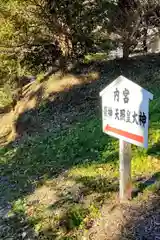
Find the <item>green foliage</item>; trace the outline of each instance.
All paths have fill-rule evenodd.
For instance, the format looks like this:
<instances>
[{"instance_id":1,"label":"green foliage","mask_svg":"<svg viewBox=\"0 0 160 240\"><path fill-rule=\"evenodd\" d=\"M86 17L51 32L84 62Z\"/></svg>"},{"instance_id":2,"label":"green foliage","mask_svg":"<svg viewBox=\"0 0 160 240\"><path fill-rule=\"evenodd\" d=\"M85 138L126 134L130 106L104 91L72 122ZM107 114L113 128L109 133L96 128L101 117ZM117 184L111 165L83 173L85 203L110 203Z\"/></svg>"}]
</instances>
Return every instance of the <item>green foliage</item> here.
<instances>
[{"instance_id":1,"label":"green foliage","mask_svg":"<svg viewBox=\"0 0 160 240\"><path fill-rule=\"evenodd\" d=\"M21 199L18 199L14 204L12 209L12 213L13 212L17 214L24 214L25 210L25 201Z\"/></svg>"},{"instance_id":2,"label":"green foliage","mask_svg":"<svg viewBox=\"0 0 160 240\"><path fill-rule=\"evenodd\" d=\"M36 79L37 81L37 82L41 83L43 81L45 74L42 72L38 74Z\"/></svg>"},{"instance_id":3,"label":"green foliage","mask_svg":"<svg viewBox=\"0 0 160 240\"><path fill-rule=\"evenodd\" d=\"M96 61L103 61L107 60L108 56L107 53L94 53L96 54L93 53L91 54L89 54L84 57L84 63L88 63Z\"/></svg>"},{"instance_id":4,"label":"green foliage","mask_svg":"<svg viewBox=\"0 0 160 240\"><path fill-rule=\"evenodd\" d=\"M88 210L83 208L82 206L76 205L74 206L72 206L72 208L68 210L67 214L66 215L66 220L65 218L67 226L67 227L69 230L80 227L80 226L82 223L84 219L89 212Z\"/></svg>"},{"instance_id":5,"label":"green foliage","mask_svg":"<svg viewBox=\"0 0 160 240\"><path fill-rule=\"evenodd\" d=\"M96 1L93 3L84 0L66 1L41 0L37 2L32 0L27 1L11 0L2 2L0 8L0 21L1 25L0 34L0 85L7 83L11 85L12 89L17 88L19 76L37 75L41 82L41 72L46 72L49 67L55 67L56 71L60 69L64 71L68 66L68 62L82 60L87 63L91 60L101 61L107 59L107 54L110 49L116 48L118 39L123 46L126 57L136 46L139 40L144 37L143 28L147 27L145 21L147 16L149 25L154 22L157 27L157 20L152 18L157 14L158 3L154 0L149 6L149 2L143 3L140 1L108 1ZM115 39L111 41L110 33L115 33Z\"/></svg>"},{"instance_id":6,"label":"green foliage","mask_svg":"<svg viewBox=\"0 0 160 240\"><path fill-rule=\"evenodd\" d=\"M15 57L16 56L7 56L6 54L2 54L0 57L1 61L0 62L0 85L2 86L6 83L8 82L10 84L13 82L15 77L16 77L17 61Z\"/></svg>"},{"instance_id":7,"label":"green foliage","mask_svg":"<svg viewBox=\"0 0 160 240\"><path fill-rule=\"evenodd\" d=\"M7 84L5 84L3 88L0 88L0 108L2 108L6 106L10 106L10 104L11 104L13 100L12 98L12 94L10 86Z\"/></svg>"},{"instance_id":8,"label":"green foliage","mask_svg":"<svg viewBox=\"0 0 160 240\"><path fill-rule=\"evenodd\" d=\"M76 57L82 57L89 52L95 51L97 45L99 45L100 38L98 37L100 32L102 33L104 27L107 20L108 13L111 11L114 6L114 2L108 1L96 2L92 4L83 0L79 1L40 1L39 3L31 0L27 1L19 1L14 0L10 1L4 1L1 6L0 13L1 19L0 19L2 27L0 31L0 50L8 51L17 58L15 64L17 60L21 67L26 69L26 71L31 71L35 73L46 70L49 66L53 66L59 59L59 67L62 62L60 58L65 62L67 58ZM20 75L16 71L16 66L14 66L15 74ZM8 57L8 52L4 53ZM93 31L97 28L100 30Z\"/></svg>"},{"instance_id":9,"label":"green foliage","mask_svg":"<svg viewBox=\"0 0 160 240\"><path fill-rule=\"evenodd\" d=\"M141 51L143 52L147 52L148 39L148 28L154 28L154 26L158 27L159 25L159 13L160 5L158 1L156 0L152 1L146 0L148 1L134 0L118 0L117 2L117 6L114 11L114 12L111 17L110 20L108 27L108 31L113 34L113 33L118 37L117 41L119 45L123 47L123 56L126 60L127 59L131 53L135 50L138 45L141 46Z\"/></svg>"}]
</instances>

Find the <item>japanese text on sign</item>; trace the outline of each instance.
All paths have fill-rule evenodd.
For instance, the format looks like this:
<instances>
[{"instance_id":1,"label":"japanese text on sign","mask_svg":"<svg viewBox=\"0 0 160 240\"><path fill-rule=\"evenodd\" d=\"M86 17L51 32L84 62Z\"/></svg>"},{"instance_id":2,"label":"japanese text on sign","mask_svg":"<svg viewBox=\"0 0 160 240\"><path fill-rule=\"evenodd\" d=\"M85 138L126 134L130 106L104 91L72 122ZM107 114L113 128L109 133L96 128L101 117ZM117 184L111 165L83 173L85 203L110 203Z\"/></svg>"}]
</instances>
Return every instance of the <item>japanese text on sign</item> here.
<instances>
[{"instance_id":1,"label":"japanese text on sign","mask_svg":"<svg viewBox=\"0 0 160 240\"><path fill-rule=\"evenodd\" d=\"M124 103L128 103L129 101L129 95L130 93L128 89L126 88L124 89L122 95L123 93L123 97ZM115 101L119 102L120 98L120 92L117 87L114 92L114 101Z\"/></svg>"},{"instance_id":2,"label":"japanese text on sign","mask_svg":"<svg viewBox=\"0 0 160 240\"><path fill-rule=\"evenodd\" d=\"M149 100L153 100L153 94L152 94L134 82L128 79L123 76L120 76L117 78L100 92L100 96L102 97L102 126L105 133L109 135L130 143L139 146L147 148L148 146L148 136L149 114Z\"/></svg>"},{"instance_id":3,"label":"japanese text on sign","mask_svg":"<svg viewBox=\"0 0 160 240\"><path fill-rule=\"evenodd\" d=\"M104 117L114 118L115 120L127 122L145 127L145 126L147 119L146 114L143 112L137 112L124 109L112 108L113 107L104 106Z\"/></svg>"}]
</instances>

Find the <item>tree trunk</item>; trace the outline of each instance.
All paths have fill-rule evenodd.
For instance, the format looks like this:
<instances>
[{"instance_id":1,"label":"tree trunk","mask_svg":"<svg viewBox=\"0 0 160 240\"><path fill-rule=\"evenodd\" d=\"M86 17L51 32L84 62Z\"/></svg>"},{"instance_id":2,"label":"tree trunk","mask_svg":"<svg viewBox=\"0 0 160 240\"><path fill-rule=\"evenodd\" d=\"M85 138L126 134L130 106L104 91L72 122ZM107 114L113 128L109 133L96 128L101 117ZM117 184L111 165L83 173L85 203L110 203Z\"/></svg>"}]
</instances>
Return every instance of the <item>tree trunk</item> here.
<instances>
[{"instance_id":1,"label":"tree trunk","mask_svg":"<svg viewBox=\"0 0 160 240\"><path fill-rule=\"evenodd\" d=\"M147 52L147 32L148 30L146 26L144 29L143 43L143 51L146 52Z\"/></svg>"},{"instance_id":2,"label":"tree trunk","mask_svg":"<svg viewBox=\"0 0 160 240\"><path fill-rule=\"evenodd\" d=\"M130 51L129 44L125 43L123 43L123 59L126 60L129 58Z\"/></svg>"}]
</instances>

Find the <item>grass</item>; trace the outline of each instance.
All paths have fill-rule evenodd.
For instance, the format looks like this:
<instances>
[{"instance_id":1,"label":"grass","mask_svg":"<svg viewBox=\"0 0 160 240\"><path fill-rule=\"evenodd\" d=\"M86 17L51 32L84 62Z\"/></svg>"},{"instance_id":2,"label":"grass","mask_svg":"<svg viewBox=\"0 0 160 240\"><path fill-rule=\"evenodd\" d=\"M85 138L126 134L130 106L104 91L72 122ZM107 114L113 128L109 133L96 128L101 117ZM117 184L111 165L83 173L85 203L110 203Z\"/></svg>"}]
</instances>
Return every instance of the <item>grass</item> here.
<instances>
[{"instance_id":1,"label":"grass","mask_svg":"<svg viewBox=\"0 0 160 240\"><path fill-rule=\"evenodd\" d=\"M107 53L103 53L99 52L100 53L95 53L89 54L85 56L84 63L88 63L92 61L96 61L94 62L98 61L102 61L103 63L103 61L108 59L108 54Z\"/></svg>"},{"instance_id":2,"label":"grass","mask_svg":"<svg viewBox=\"0 0 160 240\"><path fill-rule=\"evenodd\" d=\"M3 88L0 88L0 108L3 108L10 105L11 104L13 100L12 99L12 95L11 90L9 86L9 85L6 84Z\"/></svg>"},{"instance_id":3,"label":"grass","mask_svg":"<svg viewBox=\"0 0 160 240\"><path fill-rule=\"evenodd\" d=\"M56 131L49 131L41 134L37 133L30 136L26 135L22 142L15 143L7 146L0 149L0 195L5 197L1 199L1 204L5 205L8 201L11 205L10 215L17 219L16 224L22 220L40 239L82 239L83 234L94 225L95 219L100 217L100 210L103 204L116 198L118 191L119 164L118 157L118 140L110 137L102 133L101 120L99 108L90 112L88 103L84 101L83 114L79 116L77 121L73 121L70 125L60 130L57 126ZM152 74L152 82L142 84L154 93L154 98L150 106L150 112L151 118L149 134L149 148L146 150L133 146L132 169L133 186L138 187L142 193L134 199L138 201L145 199L149 194L156 193L159 189L159 173L160 171L159 158L160 121L159 112L160 93L156 83L157 75L154 79ZM136 181L138 177L150 177L155 174L155 180L152 185ZM39 112L39 118L50 118L50 111L46 111L47 104ZM13 227L11 233L19 239L16 234L23 234L24 231L17 233L12 220ZM138 83L141 76L136 75L134 78ZM147 65L143 65L142 74L144 79L144 69ZM133 67L131 64L130 75L133 75ZM151 74L154 72L149 69L146 74Z\"/></svg>"}]
</instances>

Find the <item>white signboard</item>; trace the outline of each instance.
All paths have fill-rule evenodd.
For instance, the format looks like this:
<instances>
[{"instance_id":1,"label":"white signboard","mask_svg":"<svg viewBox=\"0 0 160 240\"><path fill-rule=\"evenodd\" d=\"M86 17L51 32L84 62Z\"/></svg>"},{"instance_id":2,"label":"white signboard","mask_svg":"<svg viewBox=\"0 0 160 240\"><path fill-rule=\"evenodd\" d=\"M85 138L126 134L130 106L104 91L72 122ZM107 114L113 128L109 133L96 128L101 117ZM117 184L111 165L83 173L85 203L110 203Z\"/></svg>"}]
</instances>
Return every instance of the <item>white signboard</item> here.
<instances>
[{"instance_id":1,"label":"white signboard","mask_svg":"<svg viewBox=\"0 0 160 240\"><path fill-rule=\"evenodd\" d=\"M148 147L148 134L149 112L149 99L153 99L153 95L149 92L133 82L126 78L122 76L120 76L108 86L99 93L102 98L102 108L103 130L104 132L110 135L118 138L130 143L146 148Z\"/></svg>"}]
</instances>

